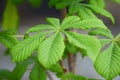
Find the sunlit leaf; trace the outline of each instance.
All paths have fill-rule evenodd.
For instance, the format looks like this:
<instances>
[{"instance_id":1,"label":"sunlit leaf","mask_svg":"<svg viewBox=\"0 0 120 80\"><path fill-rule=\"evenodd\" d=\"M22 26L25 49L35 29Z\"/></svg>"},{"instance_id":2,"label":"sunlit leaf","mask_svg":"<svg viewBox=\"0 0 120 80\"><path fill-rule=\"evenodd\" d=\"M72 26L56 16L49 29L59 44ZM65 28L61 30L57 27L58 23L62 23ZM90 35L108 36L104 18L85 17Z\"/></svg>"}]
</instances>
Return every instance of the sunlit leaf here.
<instances>
[{"instance_id":1,"label":"sunlit leaf","mask_svg":"<svg viewBox=\"0 0 120 80\"><path fill-rule=\"evenodd\" d=\"M37 34L22 41L17 44L13 47L11 51L12 59L14 61L19 62L24 60L30 56L34 51L34 50L38 48L38 47L45 37L45 33L40 33L38 34Z\"/></svg>"},{"instance_id":2,"label":"sunlit leaf","mask_svg":"<svg viewBox=\"0 0 120 80\"><path fill-rule=\"evenodd\" d=\"M95 37L87 35L80 34L72 32L65 32L65 33L67 37L69 42L78 47L82 49L86 50L87 54L92 60L94 62L100 51L101 45L98 39Z\"/></svg>"},{"instance_id":3,"label":"sunlit leaf","mask_svg":"<svg viewBox=\"0 0 120 80\"><path fill-rule=\"evenodd\" d=\"M53 35L48 38L41 43L38 49L38 59L41 64L46 68L49 68L53 65L57 63L57 61L61 59L64 51L65 45L64 46L64 41L62 40L64 40L62 35L59 33L57 33Z\"/></svg>"}]
</instances>

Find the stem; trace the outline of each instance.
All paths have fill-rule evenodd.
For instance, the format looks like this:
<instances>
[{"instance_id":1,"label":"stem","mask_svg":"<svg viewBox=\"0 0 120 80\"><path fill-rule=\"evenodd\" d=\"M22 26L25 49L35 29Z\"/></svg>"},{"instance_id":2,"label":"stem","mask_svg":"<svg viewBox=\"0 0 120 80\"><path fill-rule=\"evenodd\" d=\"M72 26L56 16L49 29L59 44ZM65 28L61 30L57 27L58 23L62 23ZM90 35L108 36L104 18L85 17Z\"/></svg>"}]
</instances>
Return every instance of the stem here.
<instances>
[{"instance_id":1,"label":"stem","mask_svg":"<svg viewBox=\"0 0 120 80\"><path fill-rule=\"evenodd\" d=\"M59 63L61 66L65 74L67 71L67 70L64 66L62 60L60 60Z\"/></svg>"},{"instance_id":2,"label":"stem","mask_svg":"<svg viewBox=\"0 0 120 80\"><path fill-rule=\"evenodd\" d=\"M69 52L68 59L69 71L75 73L75 55L70 53Z\"/></svg>"},{"instance_id":3,"label":"stem","mask_svg":"<svg viewBox=\"0 0 120 80\"><path fill-rule=\"evenodd\" d=\"M54 80L48 71L46 71L46 73L48 76L50 80Z\"/></svg>"},{"instance_id":4,"label":"stem","mask_svg":"<svg viewBox=\"0 0 120 80\"><path fill-rule=\"evenodd\" d=\"M62 20L67 14L67 9L65 8L61 10L61 12Z\"/></svg>"},{"instance_id":5,"label":"stem","mask_svg":"<svg viewBox=\"0 0 120 80\"><path fill-rule=\"evenodd\" d=\"M75 55L71 54L68 54L68 61L69 71L74 73L75 71ZM62 20L67 14L67 9L65 8L61 10ZM74 31L74 30L73 29L73 31Z\"/></svg>"}]
</instances>

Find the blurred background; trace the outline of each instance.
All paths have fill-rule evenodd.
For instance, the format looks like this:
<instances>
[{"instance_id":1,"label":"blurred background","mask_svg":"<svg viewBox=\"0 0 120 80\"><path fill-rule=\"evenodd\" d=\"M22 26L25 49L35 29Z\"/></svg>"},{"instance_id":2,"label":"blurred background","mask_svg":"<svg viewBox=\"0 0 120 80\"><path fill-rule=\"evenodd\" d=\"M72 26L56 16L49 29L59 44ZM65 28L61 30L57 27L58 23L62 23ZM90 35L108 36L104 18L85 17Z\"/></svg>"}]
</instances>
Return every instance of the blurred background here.
<instances>
[{"instance_id":1,"label":"blurred background","mask_svg":"<svg viewBox=\"0 0 120 80\"><path fill-rule=\"evenodd\" d=\"M27 1L17 6L20 17L19 28L19 34L24 34L27 29L35 25L43 23L46 23L45 20L46 17L54 17L61 18L60 15L61 17L61 12L59 10L55 10L55 8L49 8L47 4L48 2L48 0L43 0L43 2L41 6L37 8L33 8ZM103 80L102 77L99 76L96 72L93 67L92 61L87 57L86 56L83 60L80 54L76 54L78 55L76 61L76 74L80 74L84 76L86 76L90 78L101 78L99 79ZM102 16L99 16L104 22L112 32L115 36L119 33L120 33L120 4L112 3L114 2L109 2L106 0L107 5L106 8L109 12L111 12L115 19L115 24L113 25L109 19ZM14 68L14 64L9 60L11 60L9 56L4 56L5 47L1 44L0 45L0 69L7 69L12 70ZM1 28L2 18L5 7L6 2L4 1L6 0L0 0L0 30ZM28 80L28 77L27 79L29 72L29 71L23 76L22 80ZM116 77L115 80L120 80L120 78L118 77ZM53 74L54 80L57 80L54 75Z\"/></svg>"}]
</instances>

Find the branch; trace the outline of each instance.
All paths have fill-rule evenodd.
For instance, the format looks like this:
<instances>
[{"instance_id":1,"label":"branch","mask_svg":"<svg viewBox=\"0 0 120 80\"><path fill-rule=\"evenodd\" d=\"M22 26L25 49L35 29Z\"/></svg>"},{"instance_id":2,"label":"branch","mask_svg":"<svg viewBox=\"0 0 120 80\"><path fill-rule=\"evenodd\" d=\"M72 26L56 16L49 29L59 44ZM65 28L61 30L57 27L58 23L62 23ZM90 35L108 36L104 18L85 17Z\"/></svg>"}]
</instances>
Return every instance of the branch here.
<instances>
[{"instance_id":1,"label":"branch","mask_svg":"<svg viewBox=\"0 0 120 80\"><path fill-rule=\"evenodd\" d=\"M48 71L46 71L46 73L48 76L50 80L54 80Z\"/></svg>"}]
</instances>

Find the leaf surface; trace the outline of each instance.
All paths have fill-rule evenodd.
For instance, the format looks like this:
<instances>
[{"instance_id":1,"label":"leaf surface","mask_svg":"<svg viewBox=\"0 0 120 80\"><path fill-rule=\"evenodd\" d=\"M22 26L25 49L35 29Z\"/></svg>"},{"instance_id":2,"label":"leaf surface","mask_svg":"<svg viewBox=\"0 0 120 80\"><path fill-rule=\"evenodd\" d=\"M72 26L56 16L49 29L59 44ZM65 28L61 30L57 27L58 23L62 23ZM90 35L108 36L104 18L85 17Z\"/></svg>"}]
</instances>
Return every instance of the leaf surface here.
<instances>
[{"instance_id":1,"label":"leaf surface","mask_svg":"<svg viewBox=\"0 0 120 80\"><path fill-rule=\"evenodd\" d=\"M57 63L57 61L61 59L64 51L65 45L64 46L64 41L62 40L64 40L63 36L59 33L57 33L53 35L48 38L42 42L38 49L38 59L41 64L46 68L49 68L53 65Z\"/></svg>"},{"instance_id":2,"label":"leaf surface","mask_svg":"<svg viewBox=\"0 0 120 80\"><path fill-rule=\"evenodd\" d=\"M22 41L17 44L13 47L11 51L12 59L14 61L19 62L24 60L30 56L33 52L34 50L38 48L38 47L45 37L45 33L40 33L38 34L37 34Z\"/></svg>"},{"instance_id":3,"label":"leaf surface","mask_svg":"<svg viewBox=\"0 0 120 80\"><path fill-rule=\"evenodd\" d=\"M112 42L110 46L99 55L96 60L94 65L97 72L107 80L113 80L113 78L114 78L118 75L120 74L120 62L119 64L120 60L120 57L119 59L120 55L120 48L116 42Z\"/></svg>"},{"instance_id":4,"label":"leaf surface","mask_svg":"<svg viewBox=\"0 0 120 80\"><path fill-rule=\"evenodd\" d=\"M69 42L76 46L85 50L86 50L87 54L92 60L94 62L100 51L101 45L98 39L95 37L87 35L80 34L72 32L65 32L65 33L67 37Z\"/></svg>"}]
</instances>

